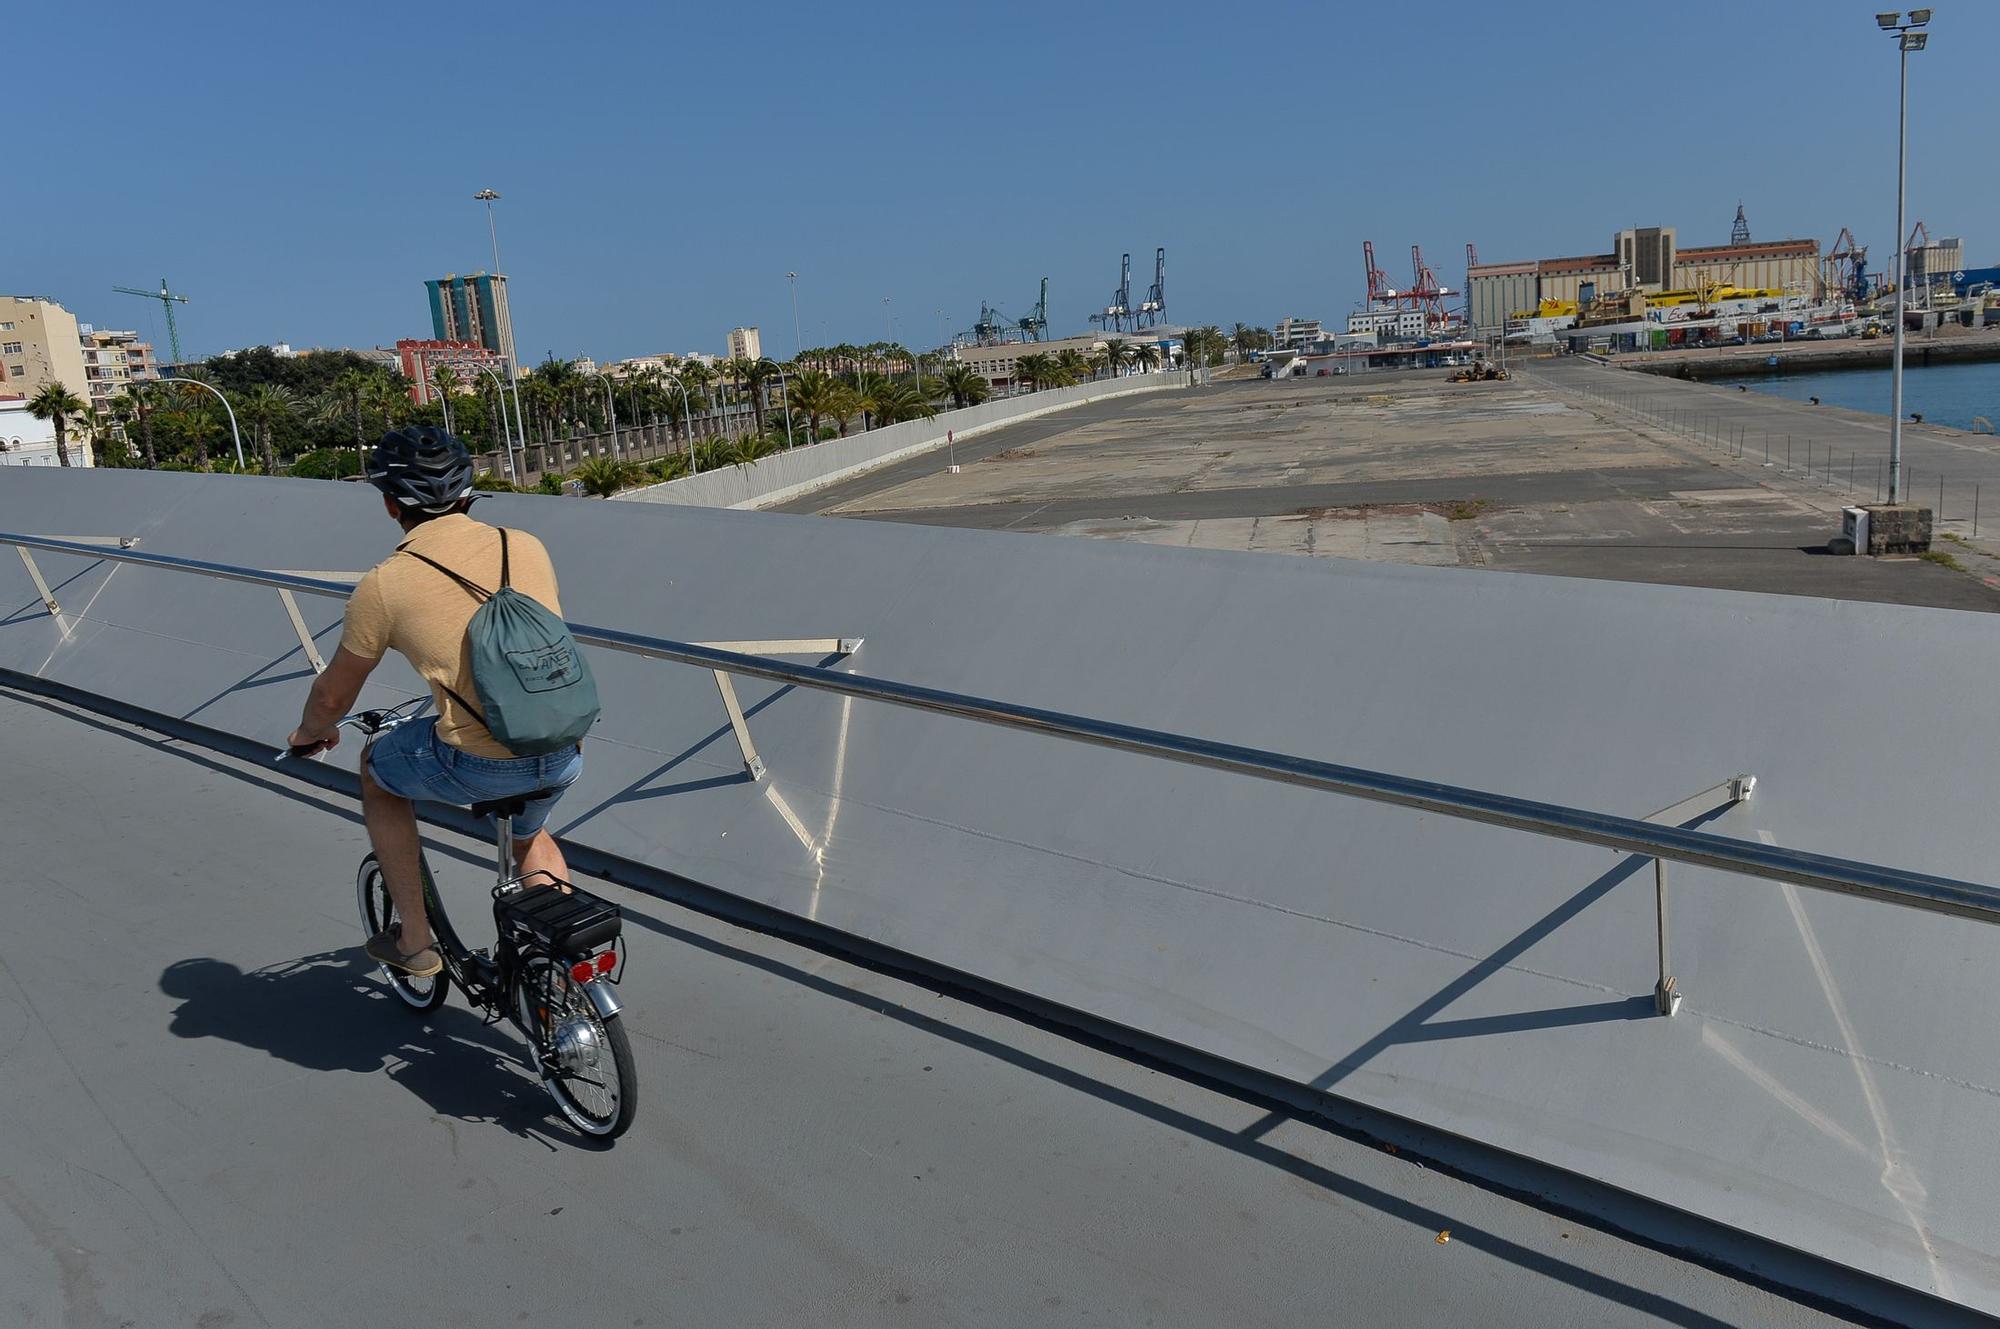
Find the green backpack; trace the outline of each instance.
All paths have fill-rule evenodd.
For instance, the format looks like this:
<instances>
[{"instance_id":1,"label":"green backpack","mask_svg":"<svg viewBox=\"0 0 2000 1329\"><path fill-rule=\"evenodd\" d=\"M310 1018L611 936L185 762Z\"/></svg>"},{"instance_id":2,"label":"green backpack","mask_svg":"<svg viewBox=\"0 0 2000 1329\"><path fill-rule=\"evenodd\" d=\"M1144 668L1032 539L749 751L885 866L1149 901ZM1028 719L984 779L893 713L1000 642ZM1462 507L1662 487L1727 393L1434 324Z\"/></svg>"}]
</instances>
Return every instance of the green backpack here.
<instances>
[{"instance_id":1,"label":"green backpack","mask_svg":"<svg viewBox=\"0 0 2000 1329\"><path fill-rule=\"evenodd\" d=\"M500 589L491 592L416 551L403 551L451 578L481 602L466 630L474 686L482 705L477 708L447 686L444 690L462 707L481 720L497 742L520 758L544 755L574 745L587 733L600 714L599 697L591 671L563 619L534 599L511 588L506 529L500 533L502 561Z\"/></svg>"}]
</instances>

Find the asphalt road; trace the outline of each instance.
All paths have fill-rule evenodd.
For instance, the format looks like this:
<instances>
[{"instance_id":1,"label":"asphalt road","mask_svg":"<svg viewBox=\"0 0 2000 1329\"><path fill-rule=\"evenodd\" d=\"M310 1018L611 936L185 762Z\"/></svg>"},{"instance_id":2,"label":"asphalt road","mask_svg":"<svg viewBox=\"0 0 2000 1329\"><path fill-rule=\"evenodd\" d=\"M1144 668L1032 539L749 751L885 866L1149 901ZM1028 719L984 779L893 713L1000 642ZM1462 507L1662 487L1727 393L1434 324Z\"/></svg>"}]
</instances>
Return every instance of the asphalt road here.
<instances>
[{"instance_id":1,"label":"asphalt road","mask_svg":"<svg viewBox=\"0 0 2000 1329\"><path fill-rule=\"evenodd\" d=\"M332 1326L411 1321L433 1325L1271 1325L1818 1325L1836 1321L1780 1297L1293 1120L1245 1134L1270 1111L971 1004L605 885L628 909L626 1005L645 1095L635 1129L609 1153L580 1148L523 1067L519 1037L453 1003L424 1020L397 1006L359 956L351 874L365 844L351 804L273 773L17 693L0 693L0 726L17 774L0 827L12 875L0 960L0 1320L18 1326ZM434 833L445 896L468 933L483 929L482 845Z\"/></svg>"}]
</instances>

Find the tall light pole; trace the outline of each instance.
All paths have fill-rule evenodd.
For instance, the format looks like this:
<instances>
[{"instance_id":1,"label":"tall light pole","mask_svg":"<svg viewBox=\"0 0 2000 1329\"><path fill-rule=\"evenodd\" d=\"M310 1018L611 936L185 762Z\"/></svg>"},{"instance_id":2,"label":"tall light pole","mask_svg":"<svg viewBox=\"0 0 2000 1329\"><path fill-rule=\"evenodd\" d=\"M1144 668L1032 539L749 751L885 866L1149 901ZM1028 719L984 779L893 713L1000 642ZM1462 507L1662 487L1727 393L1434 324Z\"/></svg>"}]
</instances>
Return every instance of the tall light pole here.
<instances>
[{"instance_id":1,"label":"tall light pole","mask_svg":"<svg viewBox=\"0 0 2000 1329\"><path fill-rule=\"evenodd\" d=\"M1906 242L1904 230L1907 132L1907 54L1926 47L1927 34L1919 30L1929 23L1933 10L1925 8L1910 11L1907 22L1899 12L1885 12L1876 14L1879 29L1896 34L1899 52L1899 132L1897 174L1896 241L1897 245L1892 362L1892 398L1888 490L1888 502L1900 502L1903 407L1904 323L1908 269Z\"/></svg>"},{"instance_id":2,"label":"tall light pole","mask_svg":"<svg viewBox=\"0 0 2000 1329\"><path fill-rule=\"evenodd\" d=\"M227 397L215 387L198 379L166 376L162 376L156 382L191 384L216 396L222 403L228 415L238 463L239 471L246 469L247 465L239 431L232 407Z\"/></svg>"},{"instance_id":3,"label":"tall light pole","mask_svg":"<svg viewBox=\"0 0 2000 1329\"><path fill-rule=\"evenodd\" d=\"M512 396L519 444L525 450L524 419L518 389L518 340L513 336L510 299L507 320L510 343L507 356L509 389ZM493 253L493 270L496 277L503 276L497 239L497 226L494 219L493 204L502 196L496 191L486 187L477 192L472 198L485 204L489 222L489 232Z\"/></svg>"},{"instance_id":4,"label":"tall light pole","mask_svg":"<svg viewBox=\"0 0 2000 1329\"><path fill-rule=\"evenodd\" d=\"M786 275L790 286L791 298L795 327L795 363L802 353L802 335L799 318L796 283L797 279L797 273L789 270Z\"/></svg>"},{"instance_id":5,"label":"tall light pole","mask_svg":"<svg viewBox=\"0 0 2000 1329\"><path fill-rule=\"evenodd\" d=\"M500 420L500 439L509 481L518 484L520 480L520 472L517 468L514 454L515 442L509 435L507 413L507 386L489 365L475 363L474 367L494 381ZM526 457L524 435L519 435L518 414L515 432L519 437L522 454L521 465L525 466Z\"/></svg>"},{"instance_id":6,"label":"tall light pole","mask_svg":"<svg viewBox=\"0 0 2000 1329\"><path fill-rule=\"evenodd\" d=\"M698 473L698 461L695 449L693 418L691 404L686 387L678 375L668 374L663 381L680 392L683 405L682 425L687 430L688 454L691 474Z\"/></svg>"},{"instance_id":7,"label":"tall light pole","mask_svg":"<svg viewBox=\"0 0 2000 1329\"><path fill-rule=\"evenodd\" d=\"M438 366L430 368L429 377L433 388L437 394L443 417L443 427L448 432L453 432L448 395L438 377L439 370L445 366Z\"/></svg>"},{"instance_id":8,"label":"tall light pole","mask_svg":"<svg viewBox=\"0 0 2000 1329\"><path fill-rule=\"evenodd\" d=\"M601 372L598 376L603 383L606 395L608 417L611 431L611 451L614 459L622 459L611 376Z\"/></svg>"}]
</instances>

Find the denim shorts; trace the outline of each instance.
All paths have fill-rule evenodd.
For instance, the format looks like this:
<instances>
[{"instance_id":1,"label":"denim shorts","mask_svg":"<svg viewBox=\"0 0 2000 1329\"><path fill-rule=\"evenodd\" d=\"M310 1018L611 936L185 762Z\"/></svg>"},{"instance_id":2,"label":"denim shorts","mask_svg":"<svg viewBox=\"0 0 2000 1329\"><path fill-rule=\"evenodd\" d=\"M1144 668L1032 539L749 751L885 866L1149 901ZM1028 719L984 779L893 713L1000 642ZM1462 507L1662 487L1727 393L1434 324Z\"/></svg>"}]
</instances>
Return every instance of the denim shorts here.
<instances>
[{"instance_id":1,"label":"denim shorts","mask_svg":"<svg viewBox=\"0 0 2000 1329\"><path fill-rule=\"evenodd\" d=\"M561 793L579 777L582 769L581 747L573 746L538 757L492 759L465 752L437 739L435 717L403 723L374 741L369 750L369 768L375 782L386 791L416 801L433 801L463 806L550 789L557 793L528 803L511 828L516 839L526 839L542 829Z\"/></svg>"}]
</instances>

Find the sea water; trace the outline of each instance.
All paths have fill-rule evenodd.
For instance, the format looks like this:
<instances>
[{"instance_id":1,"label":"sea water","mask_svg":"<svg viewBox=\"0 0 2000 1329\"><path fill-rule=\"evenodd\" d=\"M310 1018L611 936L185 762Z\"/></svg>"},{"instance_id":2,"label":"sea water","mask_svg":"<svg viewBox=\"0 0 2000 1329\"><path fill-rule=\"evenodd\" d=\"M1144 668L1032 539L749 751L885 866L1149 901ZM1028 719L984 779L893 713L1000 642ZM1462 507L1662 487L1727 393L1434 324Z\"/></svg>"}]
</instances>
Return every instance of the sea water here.
<instances>
[{"instance_id":1,"label":"sea water","mask_svg":"<svg viewBox=\"0 0 2000 1329\"><path fill-rule=\"evenodd\" d=\"M1925 367L1906 362L1904 378L1904 414L1921 413L1925 422L1968 430L2000 427L2000 362L1955 363ZM1731 379L1755 390L1802 401L1817 396L1822 404L1888 415L1891 408L1891 373L1887 367L1859 367L1851 369L1765 375ZM1977 423L1977 416L1992 424Z\"/></svg>"}]
</instances>

